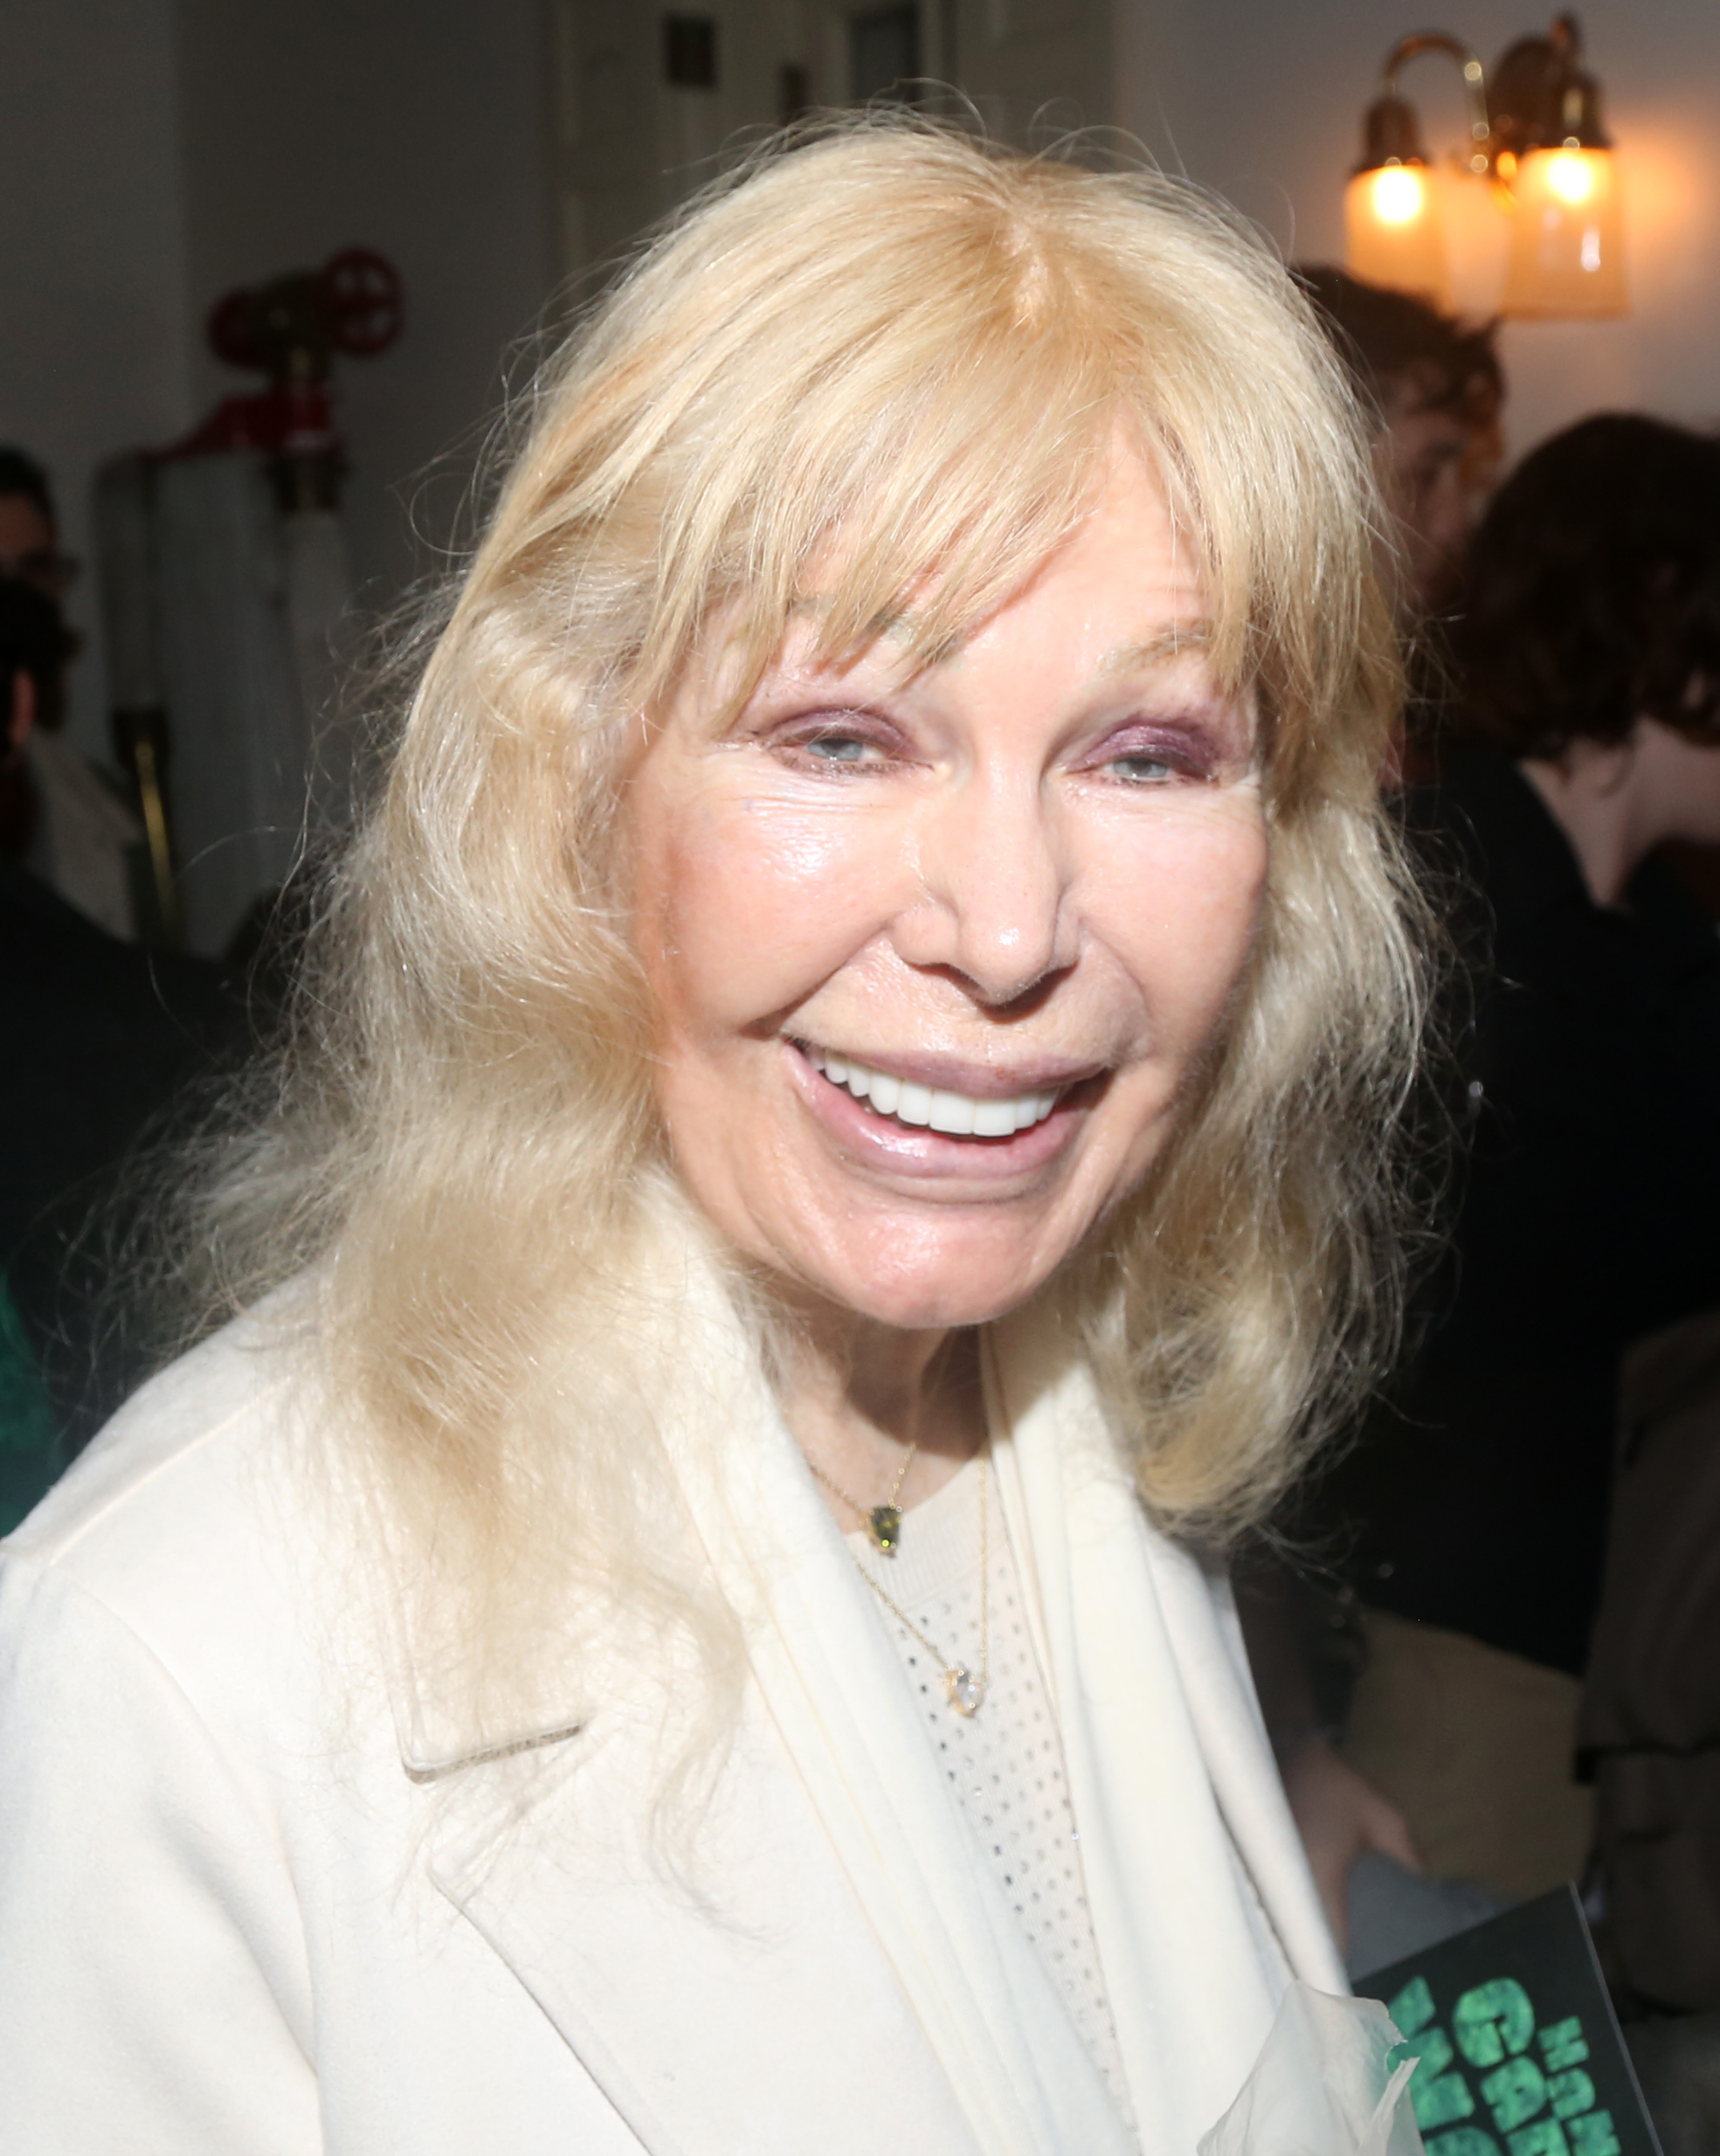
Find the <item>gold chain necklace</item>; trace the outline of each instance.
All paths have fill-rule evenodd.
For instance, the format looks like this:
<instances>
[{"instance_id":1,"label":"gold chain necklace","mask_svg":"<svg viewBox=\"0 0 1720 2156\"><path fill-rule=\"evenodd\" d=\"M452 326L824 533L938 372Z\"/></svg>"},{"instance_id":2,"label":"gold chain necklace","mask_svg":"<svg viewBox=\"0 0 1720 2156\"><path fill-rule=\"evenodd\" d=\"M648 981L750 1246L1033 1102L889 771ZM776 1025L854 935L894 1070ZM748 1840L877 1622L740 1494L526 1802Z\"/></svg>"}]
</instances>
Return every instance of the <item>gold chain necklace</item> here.
<instances>
[{"instance_id":1,"label":"gold chain necklace","mask_svg":"<svg viewBox=\"0 0 1720 2156\"><path fill-rule=\"evenodd\" d=\"M816 1478L859 1517L875 1547L885 1554L892 1556L901 1543L901 1514L898 1502L906 1475L918 1450L918 1440L913 1441L906 1450L886 1503L870 1508L862 1506L839 1486L827 1473L809 1457L808 1464Z\"/></svg>"},{"instance_id":2,"label":"gold chain necklace","mask_svg":"<svg viewBox=\"0 0 1720 2156\"><path fill-rule=\"evenodd\" d=\"M857 1556L854 1558L856 1568L888 1610L925 1649L942 1671L949 1705L963 1717L973 1717L983 1702L988 1686L988 1460L983 1456L979 1463L981 1584L981 1629L980 1666L977 1676L963 1664L948 1662L937 1647L891 1597Z\"/></svg>"}]
</instances>

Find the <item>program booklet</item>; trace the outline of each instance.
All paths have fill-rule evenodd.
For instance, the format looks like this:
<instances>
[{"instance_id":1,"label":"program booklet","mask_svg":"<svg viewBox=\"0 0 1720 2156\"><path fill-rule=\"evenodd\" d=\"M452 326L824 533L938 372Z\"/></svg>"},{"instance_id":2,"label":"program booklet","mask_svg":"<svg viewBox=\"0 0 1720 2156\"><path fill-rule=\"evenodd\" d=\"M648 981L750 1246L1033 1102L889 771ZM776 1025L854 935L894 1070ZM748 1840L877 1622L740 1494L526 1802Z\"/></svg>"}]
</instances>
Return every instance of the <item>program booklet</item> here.
<instances>
[{"instance_id":1,"label":"program booklet","mask_svg":"<svg viewBox=\"0 0 1720 2156\"><path fill-rule=\"evenodd\" d=\"M1355 1991L1384 2003L1404 2039L1397 2057L1420 2061L1409 2088L1429 2156L1661 2156L1576 1895L1567 1886L1357 1980Z\"/></svg>"}]
</instances>

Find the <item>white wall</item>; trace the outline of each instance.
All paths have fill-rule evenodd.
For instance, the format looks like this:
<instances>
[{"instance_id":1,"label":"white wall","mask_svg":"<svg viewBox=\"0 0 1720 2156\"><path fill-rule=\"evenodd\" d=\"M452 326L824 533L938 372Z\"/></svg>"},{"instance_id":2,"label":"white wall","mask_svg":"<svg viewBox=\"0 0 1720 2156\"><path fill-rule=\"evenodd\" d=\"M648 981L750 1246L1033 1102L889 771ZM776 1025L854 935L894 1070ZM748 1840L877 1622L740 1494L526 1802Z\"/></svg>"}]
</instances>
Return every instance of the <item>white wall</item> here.
<instances>
[{"instance_id":1,"label":"white wall","mask_svg":"<svg viewBox=\"0 0 1720 2156\"><path fill-rule=\"evenodd\" d=\"M1359 148L1359 123L1386 49L1399 34L1435 23L1476 46L1489 66L1515 37L1545 28L1546 16L1522 0L1447 0L1433 10L1342 0L1121 0L1118 11L1118 121L1144 138L1161 160L1225 192L1291 250L1309 259L1342 259L1341 192ZM1582 10L1589 63L1602 81L1609 123L1624 160L1634 310L1620 322L1507 325L1502 344L1512 384L1509 434L1518 450L1599 406L1640 406L1703 425L1720 421L1720 33L1712 0L1615 0ZM1436 151L1457 142L1461 116L1456 69L1425 59L1403 78Z\"/></svg>"},{"instance_id":2,"label":"white wall","mask_svg":"<svg viewBox=\"0 0 1720 2156\"><path fill-rule=\"evenodd\" d=\"M718 82L710 90L670 88L660 80L662 10L641 0L548 0L559 254L569 277L600 264L721 167L727 150L779 122L783 64L803 69L809 101L815 107L845 105L856 95L850 70L850 18L866 0L688 0L689 10L709 13L717 23ZM921 74L933 85L955 80L993 134L1020 142L1111 118L1114 95L1110 49L1112 0L918 0Z\"/></svg>"},{"instance_id":3,"label":"white wall","mask_svg":"<svg viewBox=\"0 0 1720 2156\"><path fill-rule=\"evenodd\" d=\"M640 0L547 0L559 261L569 280L600 265L721 167L725 146L775 126L781 117L782 65L809 61L807 11L800 0L687 0L684 13L709 14L716 24L716 82L711 88L671 85L663 80L662 16L679 10Z\"/></svg>"},{"instance_id":4,"label":"white wall","mask_svg":"<svg viewBox=\"0 0 1720 2156\"><path fill-rule=\"evenodd\" d=\"M1116 91L1108 63L1112 8L1139 4L1135 0L955 0L942 13L947 35L952 35L954 71L962 89L977 106L990 131L1019 143L1041 142L1075 129L1111 122Z\"/></svg>"},{"instance_id":5,"label":"white wall","mask_svg":"<svg viewBox=\"0 0 1720 2156\"><path fill-rule=\"evenodd\" d=\"M1426 22L1418 8L1362 0L940 0L921 8L928 66L948 63L936 49L953 33L955 73L994 129L1018 138L1072 125L1114 126L1143 141L1159 162L1226 194L1294 255L1341 259L1343 187L1358 150L1360 120L1390 43ZM1720 33L1712 0L1611 0L1582 11L1592 64L1624 162L1633 308L1620 322L1507 325L1501 341L1512 386L1507 433L1517 451L1597 407L1638 405L1702 425L1720 421ZM673 132L652 112L655 13L636 0L556 0L590 38L583 64L608 69L583 144L567 156L591 207L590 246L569 248L569 259L587 259L672 200L678 187L660 178ZM784 0L702 0L721 20L729 67L685 155L704 154L740 122L769 119L768 49L810 62L815 97L840 99L845 0L805 0L796 22ZM1552 0L1444 0L1430 17L1476 47L1489 66L1517 36L1546 30ZM1427 59L1404 76L1435 151L1457 145L1464 117L1455 68Z\"/></svg>"}]
</instances>

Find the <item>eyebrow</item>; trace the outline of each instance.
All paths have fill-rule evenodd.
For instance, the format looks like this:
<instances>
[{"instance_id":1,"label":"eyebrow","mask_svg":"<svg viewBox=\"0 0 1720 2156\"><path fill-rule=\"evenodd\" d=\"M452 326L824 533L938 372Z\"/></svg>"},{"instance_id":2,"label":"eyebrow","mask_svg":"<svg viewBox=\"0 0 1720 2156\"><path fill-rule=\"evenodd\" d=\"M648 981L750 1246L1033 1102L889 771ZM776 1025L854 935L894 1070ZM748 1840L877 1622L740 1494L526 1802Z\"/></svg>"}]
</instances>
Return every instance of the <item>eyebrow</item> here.
<instances>
[{"instance_id":1,"label":"eyebrow","mask_svg":"<svg viewBox=\"0 0 1720 2156\"><path fill-rule=\"evenodd\" d=\"M1101 660L1099 670L1103 675L1132 674L1150 670L1189 652L1209 649L1214 640L1214 625L1207 619L1194 618L1169 624L1143 639L1114 648Z\"/></svg>"}]
</instances>

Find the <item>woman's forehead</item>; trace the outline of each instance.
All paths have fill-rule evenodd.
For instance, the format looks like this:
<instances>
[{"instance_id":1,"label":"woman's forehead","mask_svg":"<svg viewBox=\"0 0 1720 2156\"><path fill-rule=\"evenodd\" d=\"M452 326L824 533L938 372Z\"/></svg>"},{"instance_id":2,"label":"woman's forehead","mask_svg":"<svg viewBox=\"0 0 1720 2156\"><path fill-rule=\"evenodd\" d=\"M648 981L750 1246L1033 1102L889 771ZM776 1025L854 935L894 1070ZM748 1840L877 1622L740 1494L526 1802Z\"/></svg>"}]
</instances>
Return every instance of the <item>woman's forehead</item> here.
<instances>
[{"instance_id":1,"label":"woman's forehead","mask_svg":"<svg viewBox=\"0 0 1720 2156\"><path fill-rule=\"evenodd\" d=\"M983 620L945 639L929 653L909 609L898 609L878 620L875 634L856 650L830 651L822 634L827 608L814 601L795 608L767 670L775 675L841 674L860 670L911 677L931 668L958 666L973 638L984 632ZM1098 679L1120 679L1167 670L1204 667L1214 642L1214 624L1203 613L1192 612L1165 620L1149 621L1094 654L1091 670Z\"/></svg>"}]
</instances>

